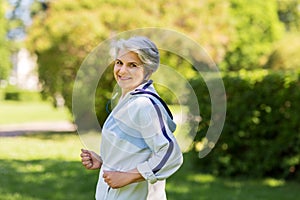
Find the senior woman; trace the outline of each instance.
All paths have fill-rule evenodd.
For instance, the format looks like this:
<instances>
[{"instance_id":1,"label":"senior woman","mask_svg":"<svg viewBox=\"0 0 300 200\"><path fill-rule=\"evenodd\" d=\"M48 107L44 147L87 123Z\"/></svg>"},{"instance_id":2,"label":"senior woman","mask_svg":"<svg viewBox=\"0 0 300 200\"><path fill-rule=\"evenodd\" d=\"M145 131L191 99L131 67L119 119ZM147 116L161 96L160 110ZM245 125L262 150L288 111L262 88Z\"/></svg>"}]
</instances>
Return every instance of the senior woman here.
<instances>
[{"instance_id":1,"label":"senior woman","mask_svg":"<svg viewBox=\"0 0 300 200\"><path fill-rule=\"evenodd\" d=\"M176 127L171 114L167 107L159 96L154 88L150 77L158 68L160 59L158 50L156 46L152 41L145 37L136 36L125 40L122 39L117 41L113 49L114 55L114 77L121 90L121 96L116 106L112 111L104 123L102 131L101 150L99 155L92 151L82 149L81 157L82 163L87 169L100 169L98 182L95 195L97 200L151 200L149 199L162 200L166 199L165 188L165 180L179 169L183 161L182 154L173 133Z\"/></svg>"}]
</instances>

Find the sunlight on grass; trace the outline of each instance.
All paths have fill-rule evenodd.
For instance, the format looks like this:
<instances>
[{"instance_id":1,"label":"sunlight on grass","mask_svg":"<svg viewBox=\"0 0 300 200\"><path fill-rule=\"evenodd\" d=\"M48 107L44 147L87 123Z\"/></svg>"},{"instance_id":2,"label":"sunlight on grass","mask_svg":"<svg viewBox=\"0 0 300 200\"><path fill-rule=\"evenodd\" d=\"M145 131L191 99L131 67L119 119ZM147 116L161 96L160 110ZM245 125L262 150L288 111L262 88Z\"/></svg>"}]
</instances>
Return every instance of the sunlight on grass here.
<instances>
[{"instance_id":1,"label":"sunlight on grass","mask_svg":"<svg viewBox=\"0 0 300 200\"><path fill-rule=\"evenodd\" d=\"M27 102L5 101L0 101L0 115L6 117L1 117L0 120L0 124L9 124L20 123L46 121L68 121L72 118L69 112L66 108L55 108L48 102L36 101L38 102Z\"/></svg>"},{"instance_id":2,"label":"sunlight on grass","mask_svg":"<svg viewBox=\"0 0 300 200\"><path fill-rule=\"evenodd\" d=\"M43 165L39 164L27 163L29 164L27 164L20 169L19 172L43 172L45 171L45 167Z\"/></svg>"},{"instance_id":3,"label":"sunlight on grass","mask_svg":"<svg viewBox=\"0 0 300 200\"><path fill-rule=\"evenodd\" d=\"M285 185L285 181L283 180L281 180L270 178L266 179L263 181L263 185L264 184L271 187L278 187L283 186Z\"/></svg>"},{"instance_id":4,"label":"sunlight on grass","mask_svg":"<svg viewBox=\"0 0 300 200\"><path fill-rule=\"evenodd\" d=\"M94 190L98 175L98 170L88 171L81 165L79 153L82 146L77 133L42 133L40 134L33 134L15 137L4 137L0 138L0 195L0 200L37 200L52 199L59 200L72 199L74 200L93 199L94 194Z\"/></svg>"},{"instance_id":5,"label":"sunlight on grass","mask_svg":"<svg viewBox=\"0 0 300 200\"><path fill-rule=\"evenodd\" d=\"M45 158L50 159L78 160L78 157L80 152L80 148L82 148L78 135L74 133L68 133L60 134L58 133L54 134L46 133L41 134L36 134L27 136L0 138L0 159L13 159L24 160Z\"/></svg>"},{"instance_id":6,"label":"sunlight on grass","mask_svg":"<svg viewBox=\"0 0 300 200\"><path fill-rule=\"evenodd\" d=\"M47 199L64 200L68 199L79 200L93 199L98 175L98 170L87 170L81 165L80 158L80 149L84 147L77 133L42 133L13 137L0 137L0 200L43 200ZM184 163L182 167L172 176L167 181L166 187L168 200L242 200L294 200L296 196L300 195L298 188L300 187L299 183L293 182L286 182L270 178L261 180L245 179L224 178L202 173L192 170L191 157L185 154ZM90 133L93 137L94 133Z\"/></svg>"},{"instance_id":7,"label":"sunlight on grass","mask_svg":"<svg viewBox=\"0 0 300 200\"><path fill-rule=\"evenodd\" d=\"M195 159L189 155L191 154L185 154L183 166L171 177L167 181L166 189L167 187L168 200L218 200L259 200L294 200L296 195L300 194L300 192L295 188L300 187L299 183L293 182L283 182L280 180L270 178L268 179L248 179L239 177L233 178L226 178L202 173L189 163L192 161L189 159Z\"/></svg>"},{"instance_id":8,"label":"sunlight on grass","mask_svg":"<svg viewBox=\"0 0 300 200\"><path fill-rule=\"evenodd\" d=\"M187 180L196 182L201 183L208 183L213 182L217 179L212 175L206 174L198 174L196 175L191 175L187 177Z\"/></svg>"},{"instance_id":9,"label":"sunlight on grass","mask_svg":"<svg viewBox=\"0 0 300 200\"><path fill-rule=\"evenodd\" d=\"M1 193L1 195L0 199L11 200L36 200L36 198L29 198L23 195L20 195L22 194L16 192L16 193L9 194L5 194ZM1 188L0 190L1 192Z\"/></svg>"}]
</instances>

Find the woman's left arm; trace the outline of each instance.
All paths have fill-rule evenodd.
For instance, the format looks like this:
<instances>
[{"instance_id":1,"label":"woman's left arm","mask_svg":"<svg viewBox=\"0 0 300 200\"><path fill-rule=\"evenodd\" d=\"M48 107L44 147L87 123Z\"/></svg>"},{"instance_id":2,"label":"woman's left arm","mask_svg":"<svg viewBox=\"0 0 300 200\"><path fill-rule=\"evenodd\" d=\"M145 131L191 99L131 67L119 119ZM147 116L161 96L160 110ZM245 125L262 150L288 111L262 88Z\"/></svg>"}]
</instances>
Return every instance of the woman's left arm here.
<instances>
[{"instance_id":1,"label":"woman's left arm","mask_svg":"<svg viewBox=\"0 0 300 200\"><path fill-rule=\"evenodd\" d=\"M168 121L172 121L168 116L167 112L165 112L164 108L155 102L148 99L148 105L145 103L142 109L140 109L139 114L140 123L142 128L141 132L143 136L144 140L149 148L152 152L152 156L144 162L137 165L137 169L142 176L150 183L154 183L158 180L163 180L169 177L177 171L183 162L183 158L181 150L170 128Z\"/></svg>"},{"instance_id":2,"label":"woman's left arm","mask_svg":"<svg viewBox=\"0 0 300 200\"><path fill-rule=\"evenodd\" d=\"M120 188L132 183L143 181L145 180L142 175L141 175L137 169L134 169L127 172L111 171L104 171L103 174L104 181L113 189Z\"/></svg>"}]
</instances>

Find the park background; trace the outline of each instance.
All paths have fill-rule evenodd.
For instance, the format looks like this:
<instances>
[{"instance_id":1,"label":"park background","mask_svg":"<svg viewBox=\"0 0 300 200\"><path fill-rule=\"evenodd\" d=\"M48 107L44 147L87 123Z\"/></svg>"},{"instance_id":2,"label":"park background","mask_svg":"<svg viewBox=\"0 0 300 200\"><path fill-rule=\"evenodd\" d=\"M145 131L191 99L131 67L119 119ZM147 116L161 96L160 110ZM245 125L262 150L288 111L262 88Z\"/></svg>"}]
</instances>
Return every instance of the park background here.
<instances>
[{"instance_id":1,"label":"park background","mask_svg":"<svg viewBox=\"0 0 300 200\"><path fill-rule=\"evenodd\" d=\"M73 85L77 71L86 56L102 41L117 33L137 28L156 27L165 28L180 32L199 43L208 53L220 69L226 90L227 106L226 119L221 137L209 155L199 160L198 153L205 142L205 134L210 123L210 99L205 83L200 75L195 74L190 64L167 52L162 52L162 63L178 70L188 79L198 97L202 120L193 144L188 151L184 152L185 162L181 169L167 181L167 192L169 199L194 200L203 199L281 199L294 199L300 195L300 89L300 0L270 0L266 1L222 0L185 1L173 0L132 1L106 0L0 0L0 127L21 127L25 124L72 122L71 110ZM76 132L68 129L60 131L36 131L33 126L31 131L18 130L20 134L12 136L8 130L0 138L0 200L93 199L97 177L97 171L87 171L81 165L79 155L83 146ZM105 87L100 87L96 94L95 109L101 124L105 118L105 103L110 97L114 83L111 76L107 76L101 82ZM27 84L18 76L18 71L25 67L25 62L19 60L22 55L28 58L26 63L36 64L36 68L29 73L31 82ZM176 112L176 98L166 95L164 98Z\"/></svg>"}]
</instances>

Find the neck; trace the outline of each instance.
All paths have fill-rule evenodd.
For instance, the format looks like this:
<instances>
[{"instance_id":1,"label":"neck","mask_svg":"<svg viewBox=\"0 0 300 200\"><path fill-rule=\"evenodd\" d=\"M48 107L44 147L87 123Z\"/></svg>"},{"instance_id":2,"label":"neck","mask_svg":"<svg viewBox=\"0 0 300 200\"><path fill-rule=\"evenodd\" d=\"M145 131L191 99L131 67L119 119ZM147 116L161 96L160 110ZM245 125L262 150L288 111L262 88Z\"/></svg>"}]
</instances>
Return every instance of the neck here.
<instances>
[{"instance_id":1,"label":"neck","mask_svg":"<svg viewBox=\"0 0 300 200\"><path fill-rule=\"evenodd\" d=\"M122 91L121 98L122 98L129 92L133 90L134 89L131 90L127 89L123 89L122 87ZM143 80L136 88L143 84L147 83L149 80Z\"/></svg>"},{"instance_id":2,"label":"neck","mask_svg":"<svg viewBox=\"0 0 300 200\"><path fill-rule=\"evenodd\" d=\"M129 91L129 90L122 89L121 98L122 99Z\"/></svg>"}]
</instances>

